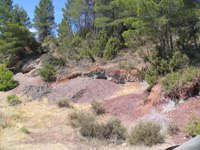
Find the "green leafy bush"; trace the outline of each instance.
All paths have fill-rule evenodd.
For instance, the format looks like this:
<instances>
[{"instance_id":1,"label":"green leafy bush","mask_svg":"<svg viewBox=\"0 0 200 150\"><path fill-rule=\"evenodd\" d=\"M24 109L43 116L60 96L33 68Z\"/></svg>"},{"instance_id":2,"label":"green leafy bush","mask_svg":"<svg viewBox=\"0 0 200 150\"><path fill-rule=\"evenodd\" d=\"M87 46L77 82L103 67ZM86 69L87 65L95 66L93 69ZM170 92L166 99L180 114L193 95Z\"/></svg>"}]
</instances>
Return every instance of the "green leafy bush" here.
<instances>
[{"instance_id":1,"label":"green leafy bush","mask_svg":"<svg viewBox=\"0 0 200 150\"><path fill-rule=\"evenodd\" d=\"M13 80L13 73L8 69L7 69L5 64L0 64L0 91L7 91L12 89L18 86L18 85L17 81Z\"/></svg>"},{"instance_id":2,"label":"green leafy bush","mask_svg":"<svg viewBox=\"0 0 200 150\"><path fill-rule=\"evenodd\" d=\"M48 58L47 61L48 63L54 66L58 66L61 67L66 65L66 59L61 57L59 58L57 58L53 56L52 56Z\"/></svg>"},{"instance_id":3,"label":"green leafy bush","mask_svg":"<svg viewBox=\"0 0 200 150\"><path fill-rule=\"evenodd\" d=\"M167 92L171 93L173 91L174 87L180 84L180 80L179 82L180 78L180 73L177 73L173 72L171 73L166 75L162 80L161 84L165 89Z\"/></svg>"},{"instance_id":4,"label":"green leafy bush","mask_svg":"<svg viewBox=\"0 0 200 150\"><path fill-rule=\"evenodd\" d=\"M112 59L116 57L114 56L116 56L118 51L120 47L120 41L116 38L110 37L106 45L105 51L103 55L103 57L107 59Z\"/></svg>"},{"instance_id":5,"label":"green leafy bush","mask_svg":"<svg viewBox=\"0 0 200 150\"><path fill-rule=\"evenodd\" d=\"M157 82L158 78L158 74L157 70L152 69L154 68L150 68L146 71L145 75L145 79L147 83L148 83L150 88L152 88Z\"/></svg>"},{"instance_id":6,"label":"green leafy bush","mask_svg":"<svg viewBox=\"0 0 200 150\"><path fill-rule=\"evenodd\" d=\"M173 71L178 71L180 69L186 68L188 66L189 62L189 57L188 59L187 55L183 54L183 55L179 52L175 52L172 57L172 58L169 63L170 70Z\"/></svg>"},{"instance_id":7,"label":"green leafy bush","mask_svg":"<svg viewBox=\"0 0 200 150\"><path fill-rule=\"evenodd\" d=\"M160 133L161 127L162 126L158 124L153 122L141 122L135 126L132 130L129 139L131 144L136 145L141 145L152 146L157 144L165 142L164 141L164 136Z\"/></svg>"},{"instance_id":8,"label":"green leafy bush","mask_svg":"<svg viewBox=\"0 0 200 150\"><path fill-rule=\"evenodd\" d=\"M14 94L15 95L11 95L7 96L7 102L11 104L17 104L22 102L18 99L20 98Z\"/></svg>"},{"instance_id":9,"label":"green leafy bush","mask_svg":"<svg viewBox=\"0 0 200 150\"><path fill-rule=\"evenodd\" d=\"M101 57L103 57L103 51L104 51L108 40L108 36L106 31L104 30L100 30L102 31L99 31L96 42L95 43L93 48L93 52L96 56Z\"/></svg>"},{"instance_id":10,"label":"green leafy bush","mask_svg":"<svg viewBox=\"0 0 200 150\"><path fill-rule=\"evenodd\" d=\"M56 102L59 108L60 107L64 107L68 108L71 107L71 101L70 100L66 98L61 98L63 99L58 99Z\"/></svg>"},{"instance_id":11,"label":"green leafy bush","mask_svg":"<svg viewBox=\"0 0 200 150\"><path fill-rule=\"evenodd\" d=\"M190 119L187 124L185 126L184 132L190 135L191 136L196 135L196 136L200 134L200 118L195 117L192 113L191 117L191 121Z\"/></svg>"},{"instance_id":12,"label":"green leafy bush","mask_svg":"<svg viewBox=\"0 0 200 150\"><path fill-rule=\"evenodd\" d=\"M198 68L192 67L190 67L184 70L179 70L181 71L174 73L176 72L172 72L166 75L162 80L161 84L165 89L168 93L173 93L173 89L174 90L176 86L182 86L186 84L190 84L189 83L197 81L198 77L200 73L200 70Z\"/></svg>"},{"instance_id":13,"label":"green leafy bush","mask_svg":"<svg viewBox=\"0 0 200 150\"><path fill-rule=\"evenodd\" d=\"M105 112L104 107L104 106L103 102L95 100L94 99L91 103L92 108L97 115L103 114Z\"/></svg>"},{"instance_id":14,"label":"green leafy bush","mask_svg":"<svg viewBox=\"0 0 200 150\"><path fill-rule=\"evenodd\" d=\"M82 38L80 36L76 36L72 41L71 44L73 47L77 47L81 46Z\"/></svg>"},{"instance_id":15,"label":"green leafy bush","mask_svg":"<svg viewBox=\"0 0 200 150\"><path fill-rule=\"evenodd\" d=\"M39 70L39 74L42 78L44 81L51 81L55 79L56 71L55 67L47 62L48 61L44 61L42 64L42 68L40 69Z\"/></svg>"}]
</instances>

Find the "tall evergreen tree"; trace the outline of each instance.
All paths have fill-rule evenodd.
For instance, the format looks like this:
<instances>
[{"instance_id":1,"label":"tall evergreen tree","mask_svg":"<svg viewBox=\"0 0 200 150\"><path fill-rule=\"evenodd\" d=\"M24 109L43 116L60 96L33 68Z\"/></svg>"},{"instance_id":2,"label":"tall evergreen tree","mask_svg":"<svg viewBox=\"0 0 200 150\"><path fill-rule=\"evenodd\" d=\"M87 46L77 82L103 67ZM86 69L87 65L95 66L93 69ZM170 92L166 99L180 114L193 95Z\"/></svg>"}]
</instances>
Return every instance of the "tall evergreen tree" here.
<instances>
[{"instance_id":1,"label":"tall evergreen tree","mask_svg":"<svg viewBox=\"0 0 200 150\"><path fill-rule=\"evenodd\" d=\"M45 37L46 37L53 34L53 29L55 28L55 24L54 19L55 19L54 14L54 8L52 0L40 0L39 5L40 6L36 6L35 9L34 13L35 13L33 21L34 22L33 27L35 27L38 31L38 36L40 41L44 41Z\"/></svg>"},{"instance_id":2,"label":"tall evergreen tree","mask_svg":"<svg viewBox=\"0 0 200 150\"><path fill-rule=\"evenodd\" d=\"M12 1L6 0L8 1L0 1L0 10L1 15L0 22L0 57L1 61L8 59L12 60L10 59L18 58L20 59L25 57L26 53L25 47L26 47L30 46L30 42L34 42L34 38L27 27L30 24L28 16L25 10L17 5L12 6Z\"/></svg>"}]
</instances>

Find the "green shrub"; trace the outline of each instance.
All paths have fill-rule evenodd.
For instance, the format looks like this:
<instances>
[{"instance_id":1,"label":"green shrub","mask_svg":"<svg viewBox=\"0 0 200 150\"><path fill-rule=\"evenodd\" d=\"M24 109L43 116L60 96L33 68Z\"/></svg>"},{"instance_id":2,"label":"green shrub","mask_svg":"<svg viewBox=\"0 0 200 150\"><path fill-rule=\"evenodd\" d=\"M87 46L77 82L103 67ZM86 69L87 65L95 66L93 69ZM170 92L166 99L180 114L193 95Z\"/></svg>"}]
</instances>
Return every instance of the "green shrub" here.
<instances>
[{"instance_id":1,"label":"green shrub","mask_svg":"<svg viewBox=\"0 0 200 150\"><path fill-rule=\"evenodd\" d=\"M189 62L189 58L185 54L183 55L179 52L175 52L172 57L172 58L169 63L169 68L170 66L171 71L178 71L180 69L186 68L188 66Z\"/></svg>"},{"instance_id":2,"label":"green shrub","mask_svg":"<svg viewBox=\"0 0 200 150\"><path fill-rule=\"evenodd\" d=\"M68 108L71 107L71 101L70 100L66 98L61 98L63 99L58 99L56 102L59 107L64 107Z\"/></svg>"},{"instance_id":3,"label":"green shrub","mask_svg":"<svg viewBox=\"0 0 200 150\"><path fill-rule=\"evenodd\" d=\"M173 91L174 87L180 84L179 78L180 80L180 74L178 73L173 72L171 73L166 75L162 80L161 84L165 89L167 92L171 93Z\"/></svg>"},{"instance_id":4,"label":"green shrub","mask_svg":"<svg viewBox=\"0 0 200 150\"><path fill-rule=\"evenodd\" d=\"M100 124L95 120L95 116L90 113L86 112L74 111L69 115L70 121L71 126L76 128L80 128L80 132L82 136L89 137L97 138L102 139L110 139L125 140L126 138L126 129L125 127L121 125L121 121L118 119L114 119L105 124L104 123Z\"/></svg>"},{"instance_id":5,"label":"green shrub","mask_svg":"<svg viewBox=\"0 0 200 150\"><path fill-rule=\"evenodd\" d=\"M157 83L158 77L158 72L152 68L150 68L146 71L145 75L145 79L147 83L148 83L150 88L151 88Z\"/></svg>"},{"instance_id":6,"label":"green shrub","mask_svg":"<svg viewBox=\"0 0 200 150\"><path fill-rule=\"evenodd\" d=\"M42 78L44 81L51 81L55 79L56 71L55 67L47 62L48 61L44 61L42 64L42 68L40 69L39 70L39 74Z\"/></svg>"},{"instance_id":7,"label":"green shrub","mask_svg":"<svg viewBox=\"0 0 200 150\"><path fill-rule=\"evenodd\" d=\"M93 122L95 120L95 116L92 114L88 112L76 111L72 112L70 115L69 113L70 122L71 126L75 128L77 128L83 126L89 122Z\"/></svg>"},{"instance_id":8,"label":"green shrub","mask_svg":"<svg viewBox=\"0 0 200 150\"><path fill-rule=\"evenodd\" d=\"M125 127L122 124L121 126L121 121L118 119L114 119L110 121L105 125L105 127L103 131L103 137L107 139L112 139L112 138L120 140L124 140L126 139L126 135L127 131Z\"/></svg>"},{"instance_id":9,"label":"green shrub","mask_svg":"<svg viewBox=\"0 0 200 150\"><path fill-rule=\"evenodd\" d=\"M106 45L105 51L103 55L103 57L107 59L112 59L116 57L114 56L116 56L121 44L120 45L120 41L116 38L110 37Z\"/></svg>"},{"instance_id":10,"label":"green shrub","mask_svg":"<svg viewBox=\"0 0 200 150\"><path fill-rule=\"evenodd\" d=\"M180 131L180 130L178 126L178 125L173 122L169 122L167 126L167 131L170 136L177 135Z\"/></svg>"},{"instance_id":11,"label":"green shrub","mask_svg":"<svg viewBox=\"0 0 200 150\"><path fill-rule=\"evenodd\" d=\"M129 71L130 71L136 68L135 66L135 62L134 61L122 60L124 61L119 61L118 64L119 68L122 69Z\"/></svg>"},{"instance_id":12,"label":"green shrub","mask_svg":"<svg viewBox=\"0 0 200 150\"><path fill-rule=\"evenodd\" d=\"M172 72L166 75L162 80L161 84L169 94L174 92L175 87L178 86L183 86L183 85L191 83L197 81L197 77L199 76L200 72L200 70L198 68L192 67L190 67L184 70L179 70L181 71L174 73L176 72Z\"/></svg>"},{"instance_id":13,"label":"green shrub","mask_svg":"<svg viewBox=\"0 0 200 150\"><path fill-rule=\"evenodd\" d=\"M29 134L30 133L28 129L27 128L23 126L23 127L20 128L20 130L22 133Z\"/></svg>"},{"instance_id":14,"label":"green shrub","mask_svg":"<svg viewBox=\"0 0 200 150\"><path fill-rule=\"evenodd\" d=\"M61 57L59 58L57 58L53 56L52 56L48 58L47 61L48 63L54 66L58 66L61 67L66 65L66 59Z\"/></svg>"},{"instance_id":15,"label":"green shrub","mask_svg":"<svg viewBox=\"0 0 200 150\"><path fill-rule=\"evenodd\" d=\"M96 133L97 123L96 124L94 120L89 122L88 122L81 125L80 132L82 136L87 137L96 137Z\"/></svg>"},{"instance_id":16,"label":"green shrub","mask_svg":"<svg viewBox=\"0 0 200 150\"><path fill-rule=\"evenodd\" d=\"M80 36L76 36L75 39L74 37L71 43L72 46L75 47L80 47L81 46L82 38Z\"/></svg>"},{"instance_id":17,"label":"green shrub","mask_svg":"<svg viewBox=\"0 0 200 150\"><path fill-rule=\"evenodd\" d=\"M81 135L85 136L86 137L92 137L102 139L108 139L125 140L126 138L126 129L125 127L121 125L121 121L118 119L114 119L105 124L100 124L96 122L94 120L85 124L82 124L81 127L80 131Z\"/></svg>"},{"instance_id":18,"label":"green shrub","mask_svg":"<svg viewBox=\"0 0 200 150\"><path fill-rule=\"evenodd\" d=\"M104 106L103 102L95 100L94 99L91 103L92 108L97 115L103 114L105 112L104 107Z\"/></svg>"},{"instance_id":19,"label":"green shrub","mask_svg":"<svg viewBox=\"0 0 200 150\"><path fill-rule=\"evenodd\" d=\"M191 117L191 121L190 119L187 124L186 124L184 128L184 132L190 135L191 136L196 135L196 136L200 134L200 118L195 117L192 113Z\"/></svg>"},{"instance_id":20,"label":"green shrub","mask_svg":"<svg viewBox=\"0 0 200 150\"><path fill-rule=\"evenodd\" d=\"M101 30L101 32L100 30L97 37L97 41L96 39L94 46L92 50L95 55L99 57L103 57L103 52L105 49L108 39L107 32L105 30Z\"/></svg>"},{"instance_id":21,"label":"green shrub","mask_svg":"<svg viewBox=\"0 0 200 150\"><path fill-rule=\"evenodd\" d=\"M7 91L12 89L18 86L18 85L17 81L13 80L13 73L8 69L7 69L5 64L0 64L0 91Z\"/></svg>"},{"instance_id":22,"label":"green shrub","mask_svg":"<svg viewBox=\"0 0 200 150\"><path fill-rule=\"evenodd\" d=\"M129 139L131 144L136 145L141 145L152 146L157 144L162 143L164 142L164 138L162 134L160 133L161 127L162 126L158 124L153 122L141 122L135 126L132 130Z\"/></svg>"},{"instance_id":23,"label":"green shrub","mask_svg":"<svg viewBox=\"0 0 200 150\"><path fill-rule=\"evenodd\" d=\"M11 95L7 96L7 102L11 104L18 104L22 102L20 101L18 96L14 95Z\"/></svg>"}]
</instances>

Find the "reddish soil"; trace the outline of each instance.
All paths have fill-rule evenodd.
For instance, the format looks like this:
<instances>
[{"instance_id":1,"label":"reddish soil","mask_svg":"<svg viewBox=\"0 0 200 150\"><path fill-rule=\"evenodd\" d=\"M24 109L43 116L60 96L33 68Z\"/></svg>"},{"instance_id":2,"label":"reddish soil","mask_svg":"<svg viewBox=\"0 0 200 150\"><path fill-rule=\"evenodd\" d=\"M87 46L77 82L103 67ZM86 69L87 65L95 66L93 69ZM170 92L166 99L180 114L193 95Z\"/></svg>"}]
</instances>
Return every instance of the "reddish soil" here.
<instances>
[{"instance_id":1,"label":"reddish soil","mask_svg":"<svg viewBox=\"0 0 200 150\"><path fill-rule=\"evenodd\" d=\"M177 123L181 130L182 132L184 129L184 127L191 118L191 114L198 117L200 116L200 97L196 97L198 98L190 98L186 101L182 103L178 104L178 105L177 109L173 110L168 113L167 114L169 118L171 118ZM176 136L173 137L173 141L177 144L182 143L188 140L189 139L183 138L187 135L185 133L181 132L180 133L180 134Z\"/></svg>"},{"instance_id":2,"label":"reddish soil","mask_svg":"<svg viewBox=\"0 0 200 150\"><path fill-rule=\"evenodd\" d=\"M76 78L78 79L71 80L67 82L56 85L52 85L52 92L47 95L47 98L54 101L60 98L68 98L75 102L81 103L81 104L85 103L89 103L93 100L103 100L111 98L115 95L116 92L122 89L122 86L118 84L116 84L110 81L98 79Z\"/></svg>"},{"instance_id":3,"label":"reddish soil","mask_svg":"<svg viewBox=\"0 0 200 150\"><path fill-rule=\"evenodd\" d=\"M151 109L152 108L142 109L139 105L143 99L143 94L140 95L136 94L127 94L129 95L125 95L121 96L108 100L105 101L106 105L105 106L106 113L107 112L115 116L120 118L125 123L130 123L149 113Z\"/></svg>"},{"instance_id":4,"label":"reddish soil","mask_svg":"<svg viewBox=\"0 0 200 150\"><path fill-rule=\"evenodd\" d=\"M33 85L34 86L46 85L46 83L42 81L44 80L40 79L42 78L38 76L36 77L28 77L25 75L21 73L20 73L16 75L15 74L14 79L18 81L19 85L19 86L12 90L10 92L14 94L19 94L23 93L23 89L27 86Z\"/></svg>"}]
</instances>

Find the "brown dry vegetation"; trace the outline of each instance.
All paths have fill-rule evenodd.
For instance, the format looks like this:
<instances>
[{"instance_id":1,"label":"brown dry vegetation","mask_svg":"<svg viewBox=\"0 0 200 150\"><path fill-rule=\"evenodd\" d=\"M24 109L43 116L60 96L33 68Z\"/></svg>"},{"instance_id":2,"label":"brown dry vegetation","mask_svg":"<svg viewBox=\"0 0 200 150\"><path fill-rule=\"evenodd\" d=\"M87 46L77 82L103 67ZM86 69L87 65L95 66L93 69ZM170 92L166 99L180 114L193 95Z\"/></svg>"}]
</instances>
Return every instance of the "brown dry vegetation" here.
<instances>
[{"instance_id":1,"label":"brown dry vegetation","mask_svg":"<svg viewBox=\"0 0 200 150\"><path fill-rule=\"evenodd\" d=\"M0 99L1 99L0 107L1 107L0 113L4 113L7 117L9 126L8 126L0 131L0 149L11 150L15 149L22 150L26 149L27 150L60 150L75 150L79 149L83 150L94 149L105 150L109 149L118 150L126 149L137 150L146 150L150 148L144 147L132 147L128 145L124 147L121 144L116 146L114 141L102 141L95 139L89 139L82 137L77 129L73 129L69 124L69 115L72 111L76 110L91 111L91 105L85 105L73 104L73 108L65 109L67 108L60 108L57 106L48 104L47 99L43 99L40 103L39 101L23 102L22 104L14 106L8 106L5 100L7 94L1 93ZM106 114L97 117L97 119L105 122L111 119L113 116ZM20 130L22 127L27 129L30 133L23 132Z\"/></svg>"}]
</instances>

